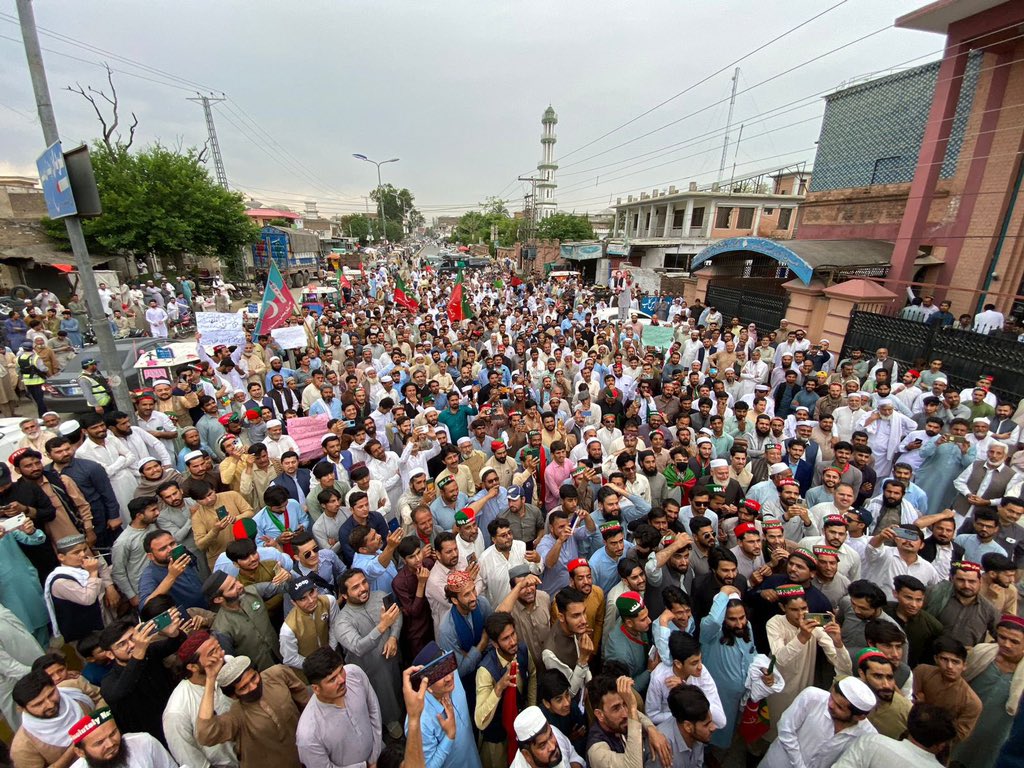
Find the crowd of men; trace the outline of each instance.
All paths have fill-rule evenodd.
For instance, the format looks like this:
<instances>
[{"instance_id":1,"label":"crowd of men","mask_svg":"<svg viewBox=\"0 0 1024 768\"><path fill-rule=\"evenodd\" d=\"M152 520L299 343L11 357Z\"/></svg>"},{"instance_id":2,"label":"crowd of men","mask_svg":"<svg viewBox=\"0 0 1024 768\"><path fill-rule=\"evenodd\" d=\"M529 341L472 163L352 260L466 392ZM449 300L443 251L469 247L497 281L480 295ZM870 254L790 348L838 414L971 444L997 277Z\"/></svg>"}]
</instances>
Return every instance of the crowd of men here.
<instances>
[{"instance_id":1,"label":"crowd of men","mask_svg":"<svg viewBox=\"0 0 1024 768\"><path fill-rule=\"evenodd\" d=\"M318 313L304 309L288 322L304 328L309 347L285 352L266 334L236 348L197 346L201 362L134 395L134 419L108 398L77 418L24 421L22 445L0 469L0 709L13 732L12 765L105 768L124 766L428 766L434 768L689 768L702 765L825 766L998 766L1019 760L1024 734L1011 737L1024 687L1024 626L1017 593L1024 552L1020 413L983 379L961 392L936 361L909 371L882 350L843 358L786 323L767 335L700 303L664 302L651 322L673 327L669 348L646 346L631 281L614 279L611 308L579 282L506 281L496 268L464 276L465 303L448 307L454 280L396 252ZM311 418L323 427L318 449L289 435ZM394 293L398 278L418 294Z\"/></svg>"}]
</instances>

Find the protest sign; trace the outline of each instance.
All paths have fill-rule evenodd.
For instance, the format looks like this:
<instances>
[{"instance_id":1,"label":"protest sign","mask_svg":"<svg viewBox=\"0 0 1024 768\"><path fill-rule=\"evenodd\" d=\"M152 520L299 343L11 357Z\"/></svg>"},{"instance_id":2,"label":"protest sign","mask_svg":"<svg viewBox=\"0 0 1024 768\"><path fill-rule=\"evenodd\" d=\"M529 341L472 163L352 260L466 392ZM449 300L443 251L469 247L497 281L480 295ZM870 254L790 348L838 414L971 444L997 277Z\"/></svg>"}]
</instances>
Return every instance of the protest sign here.
<instances>
[{"instance_id":1,"label":"protest sign","mask_svg":"<svg viewBox=\"0 0 1024 768\"><path fill-rule=\"evenodd\" d=\"M644 327L642 335L642 342L644 346L656 347L662 349L668 349L673 343L674 328L671 326L659 326L649 325Z\"/></svg>"},{"instance_id":2,"label":"protest sign","mask_svg":"<svg viewBox=\"0 0 1024 768\"><path fill-rule=\"evenodd\" d=\"M327 425L330 418L327 414L303 417L294 417L287 420L288 435L294 439L300 450L300 462L304 462L322 457L324 452L320 443L321 438L329 431Z\"/></svg>"},{"instance_id":3,"label":"protest sign","mask_svg":"<svg viewBox=\"0 0 1024 768\"><path fill-rule=\"evenodd\" d=\"M244 345L246 338L241 316L233 313L203 312L196 312L197 331L201 336L202 344L206 347L211 347L217 345Z\"/></svg>"},{"instance_id":4,"label":"protest sign","mask_svg":"<svg viewBox=\"0 0 1024 768\"><path fill-rule=\"evenodd\" d=\"M304 327L301 325L296 326L285 326L273 329L271 335L282 349L293 349L307 346L307 339Z\"/></svg>"}]
</instances>

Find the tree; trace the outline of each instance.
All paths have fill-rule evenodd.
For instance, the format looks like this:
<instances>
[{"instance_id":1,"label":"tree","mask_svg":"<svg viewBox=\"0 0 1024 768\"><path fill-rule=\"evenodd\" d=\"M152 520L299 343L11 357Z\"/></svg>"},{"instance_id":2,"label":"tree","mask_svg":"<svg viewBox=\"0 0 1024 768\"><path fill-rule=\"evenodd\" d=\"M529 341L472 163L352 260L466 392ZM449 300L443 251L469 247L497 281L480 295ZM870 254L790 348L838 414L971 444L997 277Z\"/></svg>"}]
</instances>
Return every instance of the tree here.
<instances>
[{"instance_id":1,"label":"tree","mask_svg":"<svg viewBox=\"0 0 1024 768\"><path fill-rule=\"evenodd\" d=\"M538 237L542 239L566 241L591 240L595 238L592 226L586 217L569 214L556 213L542 220L538 227Z\"/></svg>"},{"instance_id":2,"label":"tree","mask_svg":"<svg viewBox=\"0 0 1024 768\"><path fill-rule=\"evenodd\" d=\"M404 227L407 220L411 228L423 224L423 216L414 208L414 195L406 188L398 189L389 183L371 191L370 196L378 206L379 211L382 207L387 224L388 239L392 241L401 240L404 235ZM398 223L398 228L393 230L392 223Z\"/></svg>"},{"instance_id":3,"label":"tree","mask_svg":"<svg viewBox=\"0 0 1024 768\"><path fill-rule=\"evenodd\" d=\"M347 215L342 217L341 222L343 231L347 236L357 238L362 245L367 245L372 231L372 223L370 218L362 214Z\"/></svg>"},{"instance_id":4,"label":"tree","mask_svg":"<svg viewBox=\"0 0 1024 768\"><path fill-rule=\"evenodd\" d=\"M91 252L113 255L152 256L173 261L181 269L184 254L215 257L225 263L229 274L241 275L242 270L241 249L258 241L258 228L245 214L246 207L241 195L222 188L211 179L200 159L201 152L193 148L183 151L156 144L136 153L129 152L126 145L98 141L90 152L103 209L102 216L82 221ZM62 222L45 220L44 224L48 233L56 239L67 242L66 230Z\"/></svg>"}]
</instances>

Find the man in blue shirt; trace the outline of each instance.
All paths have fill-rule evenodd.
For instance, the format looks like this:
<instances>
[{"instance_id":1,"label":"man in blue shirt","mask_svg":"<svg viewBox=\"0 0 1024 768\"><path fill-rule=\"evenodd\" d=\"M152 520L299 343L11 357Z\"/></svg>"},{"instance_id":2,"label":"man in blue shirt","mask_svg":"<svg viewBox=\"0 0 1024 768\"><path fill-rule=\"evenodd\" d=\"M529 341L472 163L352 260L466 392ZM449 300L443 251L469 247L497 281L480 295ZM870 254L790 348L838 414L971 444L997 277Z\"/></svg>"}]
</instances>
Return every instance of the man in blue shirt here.
<instances>
[{"instance_id":1,"label":"man in blue shirt","mask_svg":"<svg viewBox=\"0 0 1024 768\"><path fill-rule=\"evenodd\" d=\"M462 395L457 391L452 391L447 395L448 408L438 414L438 421L447 427L450 435L449 439L452 444L457 444L458 440L469 435L469 418L478 414L478 409L461 403Z\"/></svg>"},{"instance_id":2,"label":"man in blue shirt","mask_svg":"<svg viewBox=\"0 0 1024 768\"><path fill-rule=\"evenodd\" d=\"M480 757L473 730L474 724L473 714L468 705L465 689L458 675L454 671L428 687L423 703L423 711L420 717L423 753L426 758L426 768L481 768ZM413 660L413 666L423 666L441 657L443 653L437 643L431 641ZM408 718L405 728L408 734Z\"/></svg>"},{"instance_id":3,"label":"man in blue shirt","mask_svg":"<svg viewBox=\"0 0 1024 768\"><path fill-rule=\"evenodd\" d=\"M349 544L354 548L353 568L363 570L372 590L391 594L391 582L398 573L394 561L395 552L405 535L404 529L399 528L389 534L385 541L372 527L361 525L355 527L349 536Z\"/></svg>"},{"instance_id":4,"label":"man in blue shirt","mask_svg":"<svg viewBox=\"0 0 1024 768\"><path fill-rule=\"evenodd\" d=\"M580 546L585 545L589 536L596 531L596 526L588 510L574 510L575 528L570 521L570 513L562 507L550 513L548 519L548 531L536 547L544 567L541 589L549 595L553 595L569 584L568 563L580 556ZM563 505L570 500L565 498Z\"/></svg>"},{"instance_id":5,"label":"man in blue shirt","mask_svg":"<svg viewBox=\"0 0 1024 768\"><path fill-rule=\"evenodd\" d=\"M351 533L357 526L364 525L371 527L383 540L389 536L390 532L385 518L377 512L369 510L369 498L365 492L353 490L348 495L348 503L351 515L339 529L338 540L341 547L341 556L343 561L350 566L354 560L356 553L350 542Z\"/></svg>"},{"instance_id":6,"label":"man in blue shirt","mask_svg":"<svg viewBox=\"0 0 1024 768\"><path fill-rule=\"evenodd\" d=\"M589 559L594 584L600 587L606 595L620 580L617 570L617 563L633 545L625 543L623 526L617 521L610 521L601 525L600 531L604 546L597 550Z\"/></svg>"},{"instance_id":7,"label":"man in blue shirt","mask_svg":"<svg viewBox=\"0 0 1024 768\"><path fill-rule=\"evenodd\" d=\"M157 595L168 594L183 613L191 607L207 609L207 602L202 592L202 581L199 576L193 556L186 552L175 559L172 552L178 543L170 532L158 529L148 533L144 539L144 548L149 562L141 573L138 586L139 605L140 609L148 600Z\"/></svg>"},{"instance_id":8,"label":"man in blue shirt","mask_svg":"<svg viewBox=\"0 0 1024 768\"><path fill-rule=\"evenodd\" d=\"M269 543L276 541L289 556L293 554L291 542L296 532L300 530L310 530L311 524L308 515L302 508L298 502L290 498L286 489L275 485L267 489L264 493L265 506L253 518L257 528L256 542Z\"/></svg>"}]
</instances>

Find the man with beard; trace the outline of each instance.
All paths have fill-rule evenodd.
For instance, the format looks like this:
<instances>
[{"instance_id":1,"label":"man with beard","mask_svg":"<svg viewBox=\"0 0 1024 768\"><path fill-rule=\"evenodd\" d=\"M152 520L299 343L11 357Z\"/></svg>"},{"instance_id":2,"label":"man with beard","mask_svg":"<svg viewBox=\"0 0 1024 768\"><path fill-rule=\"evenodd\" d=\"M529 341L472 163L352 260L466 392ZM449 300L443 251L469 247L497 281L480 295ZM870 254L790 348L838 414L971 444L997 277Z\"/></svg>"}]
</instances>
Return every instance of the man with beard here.
<instances>
[{"instance_id":1,"label":"man with beard","mask_svg":"<svg viewBox=\"0 0 1024 768\"><path fill-rule=\"evenodd\" d=\"M595 720L587 736L587 761L590 768L624 768L641 762L644 747L643 738L646 733L650 748L662 765L672 765L672 758L668 740L639 708L632 678L625 676L617 678L610 676L601 676L588 688L588 699L594 714Z\"/></svg>"},{"instance_id":2,"label":"man with beard","mask_svg":"<svg viewBox=\"0 0 1024 768\"><path fill-rule=\"evenodd\" d=\"M537 575L541 574L540 557L535 551L527 551L525 542L514 539L509 522L506 518L500 517L488 523L488 532L493 544L479 556L480 575L485 587L485 594L492 605L499 605L510 592L509 571L518 565L525 564Z\"/></svg>"},{"instance_id":3,"label":"man with beard","mask_svg":"<svg viewBox=\"0 0 1024 768\"><path fill-rule=\"evenodd\" d=\"M603 647L603 656L605 661L617 661L623 664L634 681L637 692L642 696L646 694L652 669L657 665L657 658L650 658L648 654L651 617L641 595L636 592L629 591L622 594L615 600L615 607L622 621L620 631L614 632L607 638Z\"/></svg>"},{"instance_id":4,"label":"man with beard","mask_svg":"<svg viewBox=\"0 0 1024 768\"><path fill-rule=\"evenodd\" d=\"M198 401L198 393L188 380L188 376L183 374L173 387L169 380L159 379L153 382L153 393L155 397L154 411L166 416L178 429L193 425L193 412L201 413Z\"/></svg>"},{"instance_id":5,"label":"man with beard","mask_svg":"<svg viewBox=\"0 0 1024 768\"><path fill-rule=\"evenodd\" d=\"M310 699L307 688L290 668L279 664L259 672L247 656L226 657L221 651L203 659L206 680L196 723L196 731L198 743L208 746L234 741L237 745L240 768L255 768L272 765L282 768L301 768L296 742L296 734L300 713ZM215 695L217 687L234 702L227 714L215 713Z\"/></svg>"},{"instance_id":6,"label":"man with beard","mask_svg":"<svg viewBox=\"0 0 1024 768\"><path fill-rule=\"evenodd\" d=\"M540 707L532 706L526 708L516 716L513 726L516 738L516 753L509 768L587 768L584 759L578 754L567 736L548 721Z\"/></svg>"},{"instance_id":7,"label":"man with beard","mask_svg":"<svg viewBox=\"0 0 1024 768\"><path fill-rule=\"evenodd\" d=\"M143 459L150 457L157 458L163 466L171 467L173 463L169 454L162 441L153 436L149 431L131 424L128 414L116 410L109 413L104 417L104 421L112 437L120 441L134 458L129 467L133 468Z\"/></svg>"},{"instance_id":8,"label":"man with beard","mask_svg":"<svg viewBox=\"0 0 1024 768\"><path fill-rule=\"evenodd\" d=\"M312 653L303 663L303 671L310 683L314 694L307 704L299 720L296 736L296 742L301 762L309 768L317 766L375 765L383 748L381 714L376 694L370 680L359 666L345 663L341 656L331 648L320 648Z\"/></svg>"},{"instance_id":9,"label":"man with beard","mask_svg":"<svg viewBox=\"0 0 1024 768\"><path fill-rule=\"evenodd\" d=\"M713 720L713 712L709 702L703 691L696 687L684 683L677 686L669 693L668 702L671 717L658 725L659 732L666 738L672 757L671 768L699 768L704 765L704 747L713 742L713 734L717 732L718 726ZM663 764L655 757L650 757L646 764L647 768L657 768Z\"/></svg>"},{"instance_id":10,"label":"man with beard","mask_svg":"<svg viewBox=\"0 0 1024 768\"><path fill-rule=\"evenodd\" d=\"M138 586L139 604L144 606L149 599L164 594L169 594L177 606L183 610L195 607L205 609L208 605L202 593L202 582L195 564L194 556L187 551L176 558L172 554L177 544L172 534L159 528L147 533L142 544L149 561L139 577Z\"/></svg>"},{"instance_id":11,"label":"man with beard","mask_svg":"<svg viewBox=\"0 0 1024 768\"><path fill-rule=\"evenodd\" d=\"M247 448L242 469L239 491L246 499L254 510L259 508L263 499L263 495L278 475L278 470L272 463L266 446L262 443L257 443Z\"/></svg>"},{"instance_id":12,"label":"man with beard","mask_svg":"<svg viewBox=\"0 0 1024 768\"><path fill-rule=\"evenodd\" d=\"M654 598L666 587L675 586L681 589L685 594L689 594L696 574L690 569L690 557L692 553L692 539L688 533L671 533L662 537L661 546L645 564L645 572L648 587L647 594L651 599L651 611L660 615L660 607Z\"/></svg>"},{"instance_id":13,"label":"man with beard","mask_svg":"<svg viewBox=\"0 0 1024 768\"><path fill-rule=\"evenodd\" d=\"M253 660L257 668L262 671L280 663L281 658L278 633L273 627L264 599L281 592L290 579L290 574L283 569L278 569L272 580L244 586L240 580L216 569L203 584L203 594L211 607L217 610L211 629L230 640L233 649Z\"/></svg>"},{"instance_id":14,"label":"man with beard","mask_svg":"<svg viewBox=\"0 0 1024 768\"><path fill-rule=\"evenodd\" d=\"M133 470L135 461L131 452L123 442L108 436L108 429L101 415L94 413L85 413L79 419L81 426L87 437L75 453L79 457L100 464L106 473L117 499L123 524L127 525L131 521L127 516L127 504L133 497L138 484L138 476Z\"/></svg>"},{"instance_id":15,"label":"man with beard","mask_svg":"<svg viewBox=\"0 0 1024 768\"><path fill-rule=\"evenodd\" d=\"M695 580L691 595L693 616L699 624L710 611L714 598L724 586L733 586L738 590L741 600L748 587L746 578L738 572L737 558L732 552L722 547L715 547L710 551L708 559L709 571Z\"/></svg>"},{"instance_id":16,"label":"man with beard","mask_svg":"<svg viewBox=\"0 0 1024 768\"><path fill-rule=\"evenodd\" d=\"M647 579L643 564L634 553L619 560L616 566L619 579L605 595L605 603L604 620L602 636L608 637L621 626L621 620L615 606L615 601L623 594L630 591L645 595L646 604ZM655 614L648 604L650 614L653 618Z\"/></svg>"},{"instance_id":17,"label":"man with beard","mask_svg":"<svg viewBox=\"0 0 1024 768\"><path fill-rule=\"evenodd\" d=\"M910 701L897 689L893 664L888 657L876 648L866 646L860 654L857 661L858 677L865 682L875 695L878 703L868 719L878 732L895 740L900 739L906 731L911 705Z\"/></svg>"},{"instance_id":18,"label":"man with beard","mask_svg":"<svg viewBox=\"0 0 1024 768\"><path fill-rule=\"evenodd\" d=\"M817 559L812 552L802 548L796 548L785 561L785 569L783 573L768 577L760 585L749 590L746 601L750 610L750 622L758 650L767 654L769 648L765 627L769 619L778 613L777 605L780 599L778 588L787 585L798 585L804 593L800 596L806 601L808 611L825 614L831 610L831 604L828 598L811 583L817 568Z\"/></svg>"},{"instance_id":19,"label":"man with beard","mask_svg":"<svg viewBox=\"0 0 1024 768\"><path fill-rule=\"evenodd\" d=\"M876 704L876 699L870 688L857 677L845 677L834 684L829 691L814 687L805 688L782 714L778 722L778 738L773 742L761 764L762 768L790 768L795 765L833 765L845 751L861 736L877 733L867 718Z\"/></svg>"},{"instance_id":20,"label":"man with beard","mask_svg":"<svg viewBox=\"0 0 1024 768\"><path fill-rule=\"evenodd\" d=\"M555 601L558 611L559 619L543 642L542 662L545 669L556 669L564 674L569 682L571 695L575 699L592 677L588 664L596 649L587 620L585 603L586 597L579 591L571 587L565 587L555 595Z\"/></svg>"},{"instance_id":21,"label":"man with beard","mask_svg":"<svg viewBox=\"0 0 1024 768\"><path fill-rule=\"evenodd\" d=\"M132 733L122 734L109 707L94 711L82 718L69 729L67 734L73 747L73 755L78 757L70 768L174 768L177 764L163 746L148 733Z\"/></svg>"},{"instance_id":22,"label":"man with beard","mask_svg":"<svg viewBox=\"0 0 1024 768\"><path fill-rule=\"evenodd\" d=\"M11 743L10 759L18 766L36 766L67 765L76 757L68 731L94 708L94 702L87 694L76 688L58 687L44 669L37 669L21 677L14 685L11 695L21 714L21 726L17 730Z\"/></svg>"},{"instance_id":23,"label":"man with beard","mask_svg":"<svg viewBox=\"0 0 1024 768\"><path fill-rule=\"evenodd\" d=\"M364 571L352 567L339 578L339 594L345 601L337 617L335 631L348 661L359 666L374 682L384 726L392 738L400 738L402 730L402 713L399 699L401 680L398 652L398 642L402 627L403 619L398 603L394 603L389 607L384 606L384 592L372 591Z\"/></svg>"},{"instance_id":24,"label":"man with beard","mask_svg":"<svg viewBox=\"0 0 1024 768\"><path fill-rule=\"evenodd\" d=\"M162 714L173 689L173 683L170 674L163 664L163 658L177 650L186 638L181 629L182 618L176 608L170 611L171 623L161 631L152 620L136 625L134 621L120 620L104 628L99 635L99 646L113 656L114 665L104 678L100 687L104 699L126 729L132 732L145 731L165 743L162 724Z\"/></svg>"},{"instance_id":25,"label":"man with beard","mask_svg":"<svg viewBox=\"0 0 1024 768\"><path fill-rule=\"evenodd\" d=\"M981 594L982 578L982 568L979 564L965 560L953 562L950 581L941 581L929 590L925 607L945 628L946 633L959 640L969 647L982 642L989 633L993 635L1000 616L995 607Z\"/></svg>"},{"instance_id":26,"label":"man with beard","mask_svg":"<svg viewBox=\"0 0 1024 768\"><path fill-rule=\"evenodd\" d=\"M509 597L513 601L509 610L516 625L517 635L523 638L535 663L541 666L545 638L551 633L552 622L551 613L551 598L547 593L538 589L541 580L529 571L528 567L524 564L510 569L509 574L510 592L501 605L506 608L509 604Z\"/></svg>"}]
</instances>

